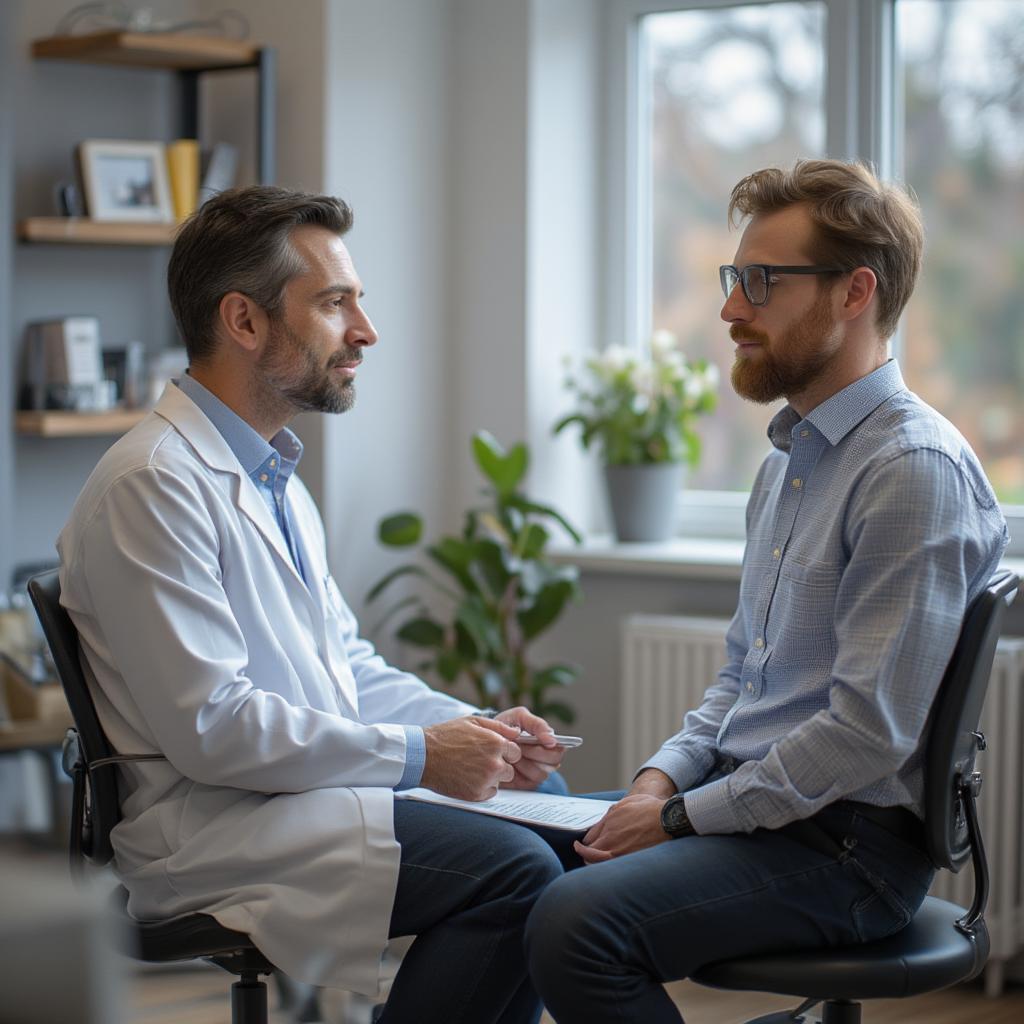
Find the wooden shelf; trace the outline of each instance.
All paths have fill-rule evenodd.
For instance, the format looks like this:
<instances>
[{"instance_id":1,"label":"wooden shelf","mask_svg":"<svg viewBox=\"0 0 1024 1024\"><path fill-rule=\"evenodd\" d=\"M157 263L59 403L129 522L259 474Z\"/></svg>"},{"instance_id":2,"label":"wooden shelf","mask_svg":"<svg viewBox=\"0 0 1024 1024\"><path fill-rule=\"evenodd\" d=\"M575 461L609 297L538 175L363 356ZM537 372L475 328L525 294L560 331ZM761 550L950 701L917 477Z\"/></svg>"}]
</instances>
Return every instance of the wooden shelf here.
<instances>
[{"instance_id":1,"label":"wooden shelf","mask_svg":"<svg viewBox=\"0 0 1024 1024\"><path fill-rule=\"evenodd\" d=\"M24 241L42 243L165 246L172 245L177 225L164 223L112 222L97 221L79 217L30 217L18 223L18 237Z\"/></svg>"},{"instance_id":2,"label":"wooden shelf","mask_svg":"<svg viewBox=\"0 0 1024 1024\"><path fill-rule=\"evenodd\" d=\"M220 68L253 66L257 60L258 48L246 42L216 37L204 37L186 34L104 31L90 34L54 37L35 40L32 45L32 57L148 68L160 68L180 70L208 70Z\"/></svg>"},{"instance_id":3,"label":"wooden shelf","mask_svg":"<svg viewBox=\"0 0 1024 1024\"><path fill-rule=\"evenodd\" d=\"M59 437L113 435L124 433L139 422L149 410L119 410L97 413L58 411L22 411L16 413L15 426L19 434L50 438Z\"/></svg>"}]
</instances>

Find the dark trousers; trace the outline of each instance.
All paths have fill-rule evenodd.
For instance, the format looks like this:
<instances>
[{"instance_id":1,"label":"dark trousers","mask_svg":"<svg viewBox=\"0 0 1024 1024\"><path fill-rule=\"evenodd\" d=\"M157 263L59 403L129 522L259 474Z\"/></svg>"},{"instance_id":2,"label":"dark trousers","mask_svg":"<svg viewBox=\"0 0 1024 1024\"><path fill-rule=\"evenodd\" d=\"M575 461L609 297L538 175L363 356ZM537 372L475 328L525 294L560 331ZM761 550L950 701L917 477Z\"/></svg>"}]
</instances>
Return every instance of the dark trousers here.
<instances>
[{"instance_id":1,"label":"dark trousers","mask_svg":"<svg viewBox=\"0 0 1024 1024\"><path fill-rule=\"evenodd\" d=\"M527 974L522 935L530 910L547 885L562 874L562 866L547 840L529 829L494 817L412 801L395 801L394 832L403 851L391 923L391 937L417 935L402 963L380 1020L384 1024L534 1024L543 1008ZM540 788L549 792L566 792L564 781L555 774Z\"/></svg>"},{"instance_id":2,"label":"dark trousers","mask_svg":"<svg viewBox=\"0 0 1024 1024\"><path fill-rule=\"evenodd\" d=\"M531 912L526 933L528 964L537 990L557 1024L623 1023L668 1024L682 1019L661 983L686 978L705 964L746 954L847 944L881 938L905 926L927 893L934 871L920 847L857 813L854 806L838 804L817 814L813 829L758 830L750 834L695 836L673 840L617 859L572 870L552 882Z\"/></svg>"}]
</instances>

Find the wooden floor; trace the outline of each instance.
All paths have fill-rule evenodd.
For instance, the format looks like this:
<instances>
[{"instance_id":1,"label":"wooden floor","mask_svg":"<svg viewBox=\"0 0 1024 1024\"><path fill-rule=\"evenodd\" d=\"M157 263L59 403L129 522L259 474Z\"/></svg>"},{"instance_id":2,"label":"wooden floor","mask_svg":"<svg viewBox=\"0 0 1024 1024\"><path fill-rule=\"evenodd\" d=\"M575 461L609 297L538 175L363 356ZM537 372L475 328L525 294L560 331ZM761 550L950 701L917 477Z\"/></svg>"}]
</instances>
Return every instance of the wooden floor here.
<instances>
[{"instance_id":1,"label":"wooden floor","mask_svg":"<svg viewBox=\"0 0 1024 1024\"><path fill-rule=\"evenodd\" d=\"M131 1008L127 1024L230 1024L229 997L231 977L217 969L200 967L167 971L142 969L134 975L131 985ZM1024 987L1011 987L1002 998L988 999L979 987L969 986L907 1000L887 1000L866 1004L863 1015L864 1024L1020 1024L1024 1019ZM757 1015L794 1006L794 1001L776 996L719 992L685 982L668 987L684 1014L687 1024L737 1024ZM292 1024L291 1018L278 1012L271 1012L271 1024ZM365 1019L356 1007L351 1024L361 1024ZM334 1017L327 1024L348 1024L347 1019ZM545 1014L542 1024L551 1024L551 1018Z\"/></svg>"}]
</instances>

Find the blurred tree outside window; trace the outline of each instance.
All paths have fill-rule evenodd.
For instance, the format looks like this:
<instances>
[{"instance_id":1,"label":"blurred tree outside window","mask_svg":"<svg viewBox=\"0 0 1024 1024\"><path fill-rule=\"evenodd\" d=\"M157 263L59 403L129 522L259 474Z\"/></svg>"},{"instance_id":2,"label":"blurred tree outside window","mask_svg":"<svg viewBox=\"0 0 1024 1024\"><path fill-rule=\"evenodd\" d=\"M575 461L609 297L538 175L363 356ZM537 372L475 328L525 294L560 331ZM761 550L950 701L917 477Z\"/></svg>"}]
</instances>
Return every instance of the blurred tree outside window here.
<instances>
[{"instance_id":1,"label":"blurred tree outside window","mask_svg":"<svg viewBox=\"0 0 1024 1024\"><path fill-rule=\"evenodd\" d=\"M896 61L901 93L903 175L920 199L928 237L922 278L904 316L901 361L908 386L949 418L964 434L980 458L1002 502L1024 506L1024 0L899 0L896 6Z\"/></svg>"},{"instance_id":2,"label":"blurred tree outside window","mask_svg":"<svg viewBox=\"0 0 1024 1024\"><path fill-rule=\"evenodd\" d=\"M757 468L769 446L764 432L773 410L740 400L727 383L733 356L727 325L718 318L723 301L717 267L732 260L741 232L727 228L726 213L731 187L751 170L773 164L790 165L797 156L822 156L825 143L824 80L825 6L819 2L786 2L711 9L695 9L648 15L642 19L640 66L646 69L642 105L650 117L645 143L649 147L652 328L672 330L687 358L705 358L719 366L723 380L718 409L701 422L703 453L700 467L689 475L686 487L707 490L749 490Z\"/></svg>"}]
</instances>

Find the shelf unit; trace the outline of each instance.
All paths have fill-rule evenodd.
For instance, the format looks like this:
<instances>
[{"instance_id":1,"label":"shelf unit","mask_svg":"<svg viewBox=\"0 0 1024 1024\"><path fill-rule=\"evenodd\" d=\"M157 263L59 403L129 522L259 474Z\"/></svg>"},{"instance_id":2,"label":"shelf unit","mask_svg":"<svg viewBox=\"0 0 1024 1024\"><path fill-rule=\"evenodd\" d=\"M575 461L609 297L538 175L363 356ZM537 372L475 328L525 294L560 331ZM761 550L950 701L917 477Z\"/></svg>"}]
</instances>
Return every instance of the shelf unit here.
<instances>
[{"instance_id":1,"label":"shelf unit","mask_svg":"<svg viewBox=\"0 0 1024 1024\"><path fill-rule=\"evenodd\" d=\"M19 222L17 230L19 239L26 242L76 244L167 246L173 242L176 225L163 223L137 223L96 221L80 217L30 217Z\"/></svg>"},{"instance_id":2,"label":"shelf unit","mask_svg":"<svg viewBox=\"0 0 1024 1024\"><path fill-rule=\"evenodd\" d=\"M199 76L205 74L251 68L257 75L256 134L258 176L261 183L270 184L275 178L276 50L241 41L176 33L103 32L38 39L32 43L32 58L72 61L93 64L168 70L177 73L181 93L179 133L182 138L199 138ZM28 241L55 241L51 238L24 238ZM166 244L131 241L124 244Z\"/></svg>"},{"instance_id":3,"label":"shelf unit","mask_svg":"<svg viewBox=\"0 0 1024 1024\"><path fill-rule=\"evenodd\" d=\"M15 414L15 430L22 435L46 438L63 437L81 437L123 434L137 424L148 413L145 409L131 410L117 409L104 412L42 411L20 411Z\"/></svg>"},{"instance_id":4,"label":"shelf unit","mask_svg":"<svg viewBox=\"0 0 1024 1024\"><path fill-rule=\"evenodd\" d=\"M199 83L201 75L248 68L256 72L256 141L257 173L260 183L272 183L275 178L276 50L242 41L185 34L105 31L88 34L37 39L31 45L32 58L175 72L179 83L179 136L186 138L199 138ZM178 226L174 224L103 222L85 218L34 216L19 221L17 236L24 243L129 246L171 246ZM22 411L15 413L15 433L25 437L60 438L117 435L125 432L141 420L146 410L114 410L102 413L83 413L60 411Z\"/></svg>"}]
</instances>

